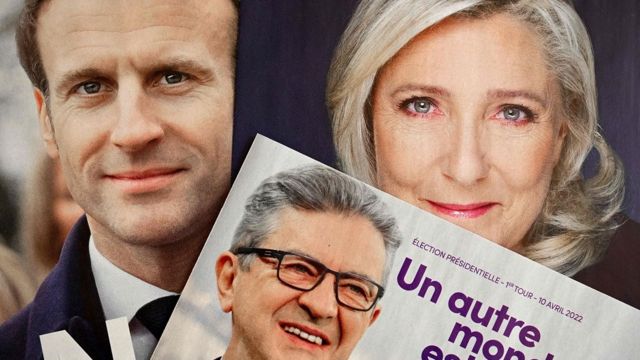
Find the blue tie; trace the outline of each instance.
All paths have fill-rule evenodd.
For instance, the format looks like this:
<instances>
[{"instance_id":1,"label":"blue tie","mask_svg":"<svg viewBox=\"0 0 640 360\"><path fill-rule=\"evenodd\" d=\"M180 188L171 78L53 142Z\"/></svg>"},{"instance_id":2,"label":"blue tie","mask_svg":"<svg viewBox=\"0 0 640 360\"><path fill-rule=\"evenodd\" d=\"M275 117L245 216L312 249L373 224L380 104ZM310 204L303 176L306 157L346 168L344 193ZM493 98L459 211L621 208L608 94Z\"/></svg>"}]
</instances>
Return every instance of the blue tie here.
<instances>
[{"instance_id":1,"label":"blue tie","mask_svg":"<svg viewBox=\"0 0 640 360\"><path fill-rule=\"evenodd\" d=\"M162 297L148 303L139 309L135 316L157 339L159 339L172 313L179 298L179 295L169 295L171 296Z\"/></svg>"}]
</instances>

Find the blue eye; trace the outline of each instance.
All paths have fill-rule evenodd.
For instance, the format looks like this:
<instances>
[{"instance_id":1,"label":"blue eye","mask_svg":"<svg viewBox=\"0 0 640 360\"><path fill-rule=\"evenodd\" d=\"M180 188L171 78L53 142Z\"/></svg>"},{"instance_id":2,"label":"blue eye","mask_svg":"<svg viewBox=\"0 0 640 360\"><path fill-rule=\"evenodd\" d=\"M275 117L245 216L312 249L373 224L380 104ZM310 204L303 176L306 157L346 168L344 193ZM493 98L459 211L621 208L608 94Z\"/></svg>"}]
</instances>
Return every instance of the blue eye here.
<instances>
[{"instance_id":1,"label":"blue eye","mask_svg":"<svg viewBox=\"0 0 640 360\"><path fill-rule=\"evenodd\" d=\"M186 74L180 72L172 71L164 73L160 81L161 84L164 84L171 85L180 83L186 80L187 78Z\"/></svg>"},{"instance_id":2,"label":"blue eye","mask_svg":"<svg viewBox=\"0 0 640 360\"><path fill-rule=\"evenodd\" d=\"M509 108L505 110L504 111L504 115L505 119L510 120L519 120L521 116L523 113L520 109L514 108Z\"/></svg>"},{"instance_id":3,"label":"blue eye","mask_svg":"<svg viewBox=\"0 0 640 360\"><path fill-rule=\"evenodd\" d=\"M428 101L425 99L417 99L412 102L408 105L413 108L411 110L415 111L417 113L428 113L431 108L432 104Z\"/></svg>"},{"instance_id":4,"label":"blue eye","mask_svg":"<svg viewBox=\"0 0 640 360\"><path fill-rule=\"evenodd\" d=\"M410 115L421 116L429 115L438 111L436 106L432 100L426 97L412 97L402 102L399 107L402 110L406 112Z\"/></svg>"},{"instance_id":5,"label":"blue eye","mask_svg":"<svg viewBox=\"0 0 640 360\"><path fill-rule=\"evenodd\" d=\"M510 122L524 122L533 120L534 116L533 112L531 110L517 106L506 106L497 114L497 118L506 120Z\"/></svg>"},{"instance_id":6,"label":"blue eye","mask_svg":"<svg viewBox=\"0 0 640 360\"><path fill-rule=\"evenodd\" d=\"M100 82L96 81L89 81L82 84L78 87L77 92L78 92L85 95L87 95L95 94L101 91L102 85Z\"/></svg>"}]
</instances>

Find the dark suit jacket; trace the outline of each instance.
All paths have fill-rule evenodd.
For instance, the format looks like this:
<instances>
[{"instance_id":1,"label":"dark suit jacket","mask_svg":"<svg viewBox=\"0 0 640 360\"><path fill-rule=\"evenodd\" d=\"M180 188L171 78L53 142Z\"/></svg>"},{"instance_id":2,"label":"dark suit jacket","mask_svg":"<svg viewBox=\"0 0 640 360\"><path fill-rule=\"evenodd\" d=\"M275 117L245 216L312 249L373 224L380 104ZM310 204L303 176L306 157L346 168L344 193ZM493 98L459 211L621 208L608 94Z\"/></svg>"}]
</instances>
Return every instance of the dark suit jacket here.
<instances>
[{"instance_id":1,"label":"dark suit jacket","mask_svg":"<svg viewBox=\"0 0 640 360\"><path fill-rule=\"evenodd\" d=\"M617 231L612 238L607 252L602 260L596 264L583 270L574 276L576 280L640 310L640 224L628 219Z\"/></svg>"},{"instance_id":2,"label":"dark suit jacket","mask_svg":"<svg viewBox=\"0 0 640 360\"><path fill-rule=\"evenodd\" d=\"M92 359L112 359L104 317L91 268L88 248L90 233L86 218L82 217L75 225L66 239L59 262L40 287L32 303L0 327L0 359L42 359L42 352L39 335L61 330L66 330Z\"/></svg>"}]
</instances>

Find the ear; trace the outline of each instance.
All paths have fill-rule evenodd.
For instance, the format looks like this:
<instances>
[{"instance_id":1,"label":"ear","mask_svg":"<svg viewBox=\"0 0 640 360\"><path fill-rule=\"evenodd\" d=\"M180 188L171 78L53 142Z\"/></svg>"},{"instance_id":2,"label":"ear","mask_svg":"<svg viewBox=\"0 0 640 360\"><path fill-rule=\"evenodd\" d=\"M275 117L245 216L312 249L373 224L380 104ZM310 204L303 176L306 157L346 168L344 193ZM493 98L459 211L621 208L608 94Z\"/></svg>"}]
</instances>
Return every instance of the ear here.
<instances>
[{"instance_id":1,"label":"ear","mask_svg":"<svg viewBox=\"0 0 640 360\"><path fill-rule=\"evenodd\" d=\"M46 150L50 157L54 158L58 158L59 154L54 132L53 126L51 122L51 118L49 117L47 105L44 96L40 90L35 87L33 92L36 103L41 134Z\"/></svg>"},{"instance_id":2,"label":"ear","mask_svg":"<svg viewBox=\"0 0 640 360\"><path fill-rule=\"evenodd\" d=\"M231 312L233 303L234 291L234 284L239 268L239 261L236 255L228 251L224 251L217 259L215 268L218 296L221 308L224 312Z\"/></svg>"},{"instance_id":3,"label":"ear","mask_svg":"<svg viewBox=\"0 0 640 360\"><path fill-rule=\"evenodd\" d=\"M381 312L381 307L380 305L376 305L372 312L370 321L369 326L373 325L373 324L377 319L379 316Z\"/></svg>"},{"instance_id":4,"label":"ear","mask_svg":"<svg viewBox=\"0 0 640 360\"><path fill-rule=\"evenodd\" d=\"M564 141L568 132L568 126L566 120L563 119L560 124L556 136L556 145L554 151L554 166L559 164L560 159L562 154L562 150L564 147Z\"/></svg>"}]
</instances>

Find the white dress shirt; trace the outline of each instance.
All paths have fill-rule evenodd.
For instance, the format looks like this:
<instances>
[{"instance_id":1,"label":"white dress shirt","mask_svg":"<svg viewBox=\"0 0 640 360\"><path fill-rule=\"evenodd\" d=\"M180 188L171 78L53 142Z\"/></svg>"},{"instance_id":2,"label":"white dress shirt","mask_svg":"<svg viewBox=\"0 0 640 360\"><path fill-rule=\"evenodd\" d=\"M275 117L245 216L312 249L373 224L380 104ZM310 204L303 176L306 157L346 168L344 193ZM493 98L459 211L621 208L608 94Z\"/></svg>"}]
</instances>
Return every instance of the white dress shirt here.
<instances>
[{"instance_id":1,"label":"white dress shirt","mask_svg":"<svg viewBox=\"0 0 640 360\"><path fill-rule=\"evenodd\" d=\"M132 275L117 267L97 250L92 235L89 242L89 252L92 270L101 304L106 320L109 320L125 316L128 320L136 359L149 359L158 341L155 337L138 319L134 319L136 312L144 305L158 298L178 294L161 289Z\"/></svg>"}]
</instances>

